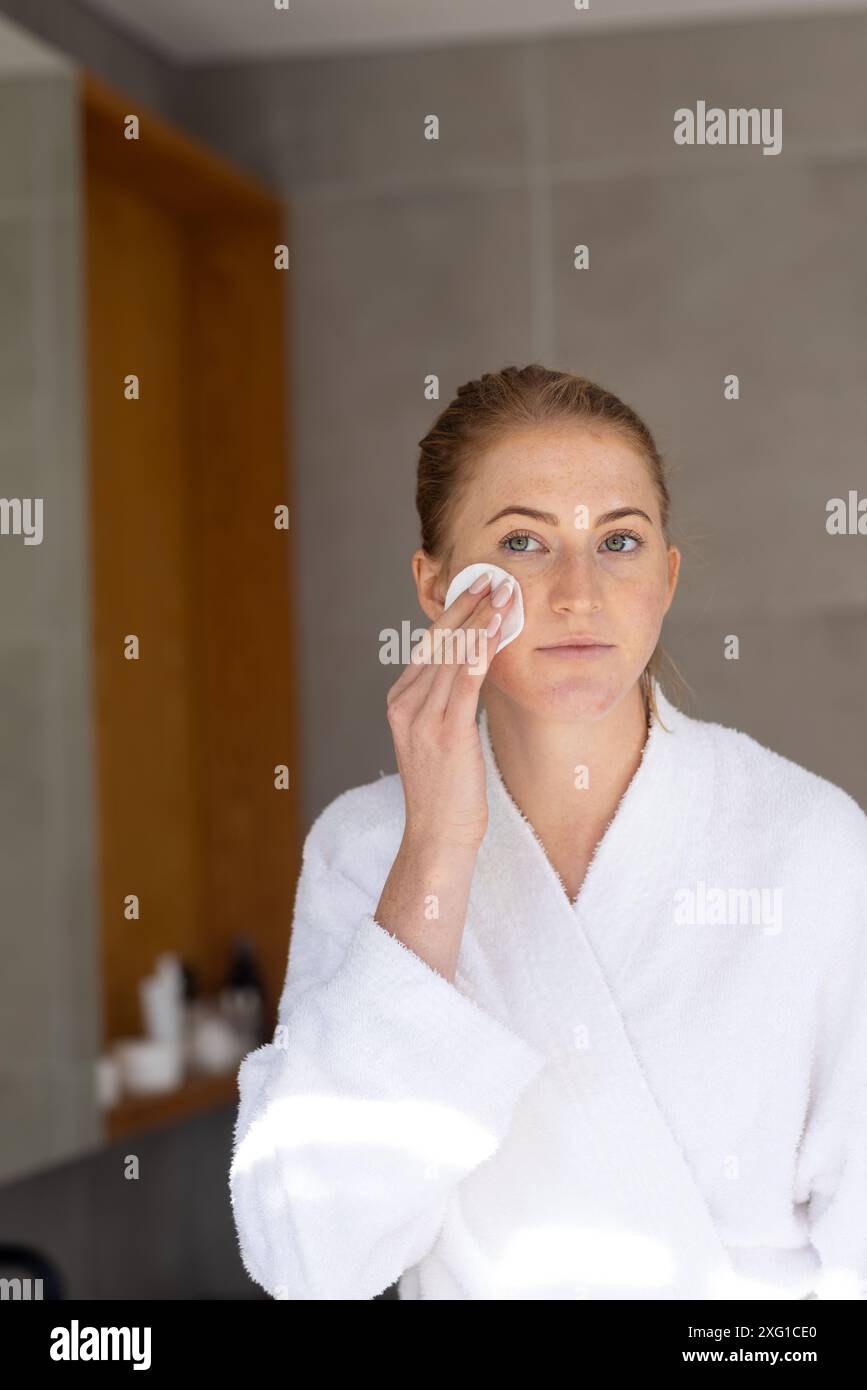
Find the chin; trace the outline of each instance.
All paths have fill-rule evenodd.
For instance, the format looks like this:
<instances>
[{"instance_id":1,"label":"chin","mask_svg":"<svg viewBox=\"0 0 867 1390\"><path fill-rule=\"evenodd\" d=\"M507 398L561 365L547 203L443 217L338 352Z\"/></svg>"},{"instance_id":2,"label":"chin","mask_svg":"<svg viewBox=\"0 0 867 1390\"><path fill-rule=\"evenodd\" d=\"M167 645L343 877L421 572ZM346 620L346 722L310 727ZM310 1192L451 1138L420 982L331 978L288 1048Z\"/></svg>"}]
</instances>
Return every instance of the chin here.
<instances>
[{"instance_id":1,"label":"chin","mask_svg":"<svg viewBox=\"0 0 867 1390\"><path fill-rule=\"evenodd\" d=\"M642 667L635 672L612 669L608 671L597 669L565 669L553 672L539 669L540 661L504 663L499 670L494 659L485 684L491 684L506 698L538 717L561 721L594 721L602 718L626 696L638 680Z\"/></svg>"}]
</instances>

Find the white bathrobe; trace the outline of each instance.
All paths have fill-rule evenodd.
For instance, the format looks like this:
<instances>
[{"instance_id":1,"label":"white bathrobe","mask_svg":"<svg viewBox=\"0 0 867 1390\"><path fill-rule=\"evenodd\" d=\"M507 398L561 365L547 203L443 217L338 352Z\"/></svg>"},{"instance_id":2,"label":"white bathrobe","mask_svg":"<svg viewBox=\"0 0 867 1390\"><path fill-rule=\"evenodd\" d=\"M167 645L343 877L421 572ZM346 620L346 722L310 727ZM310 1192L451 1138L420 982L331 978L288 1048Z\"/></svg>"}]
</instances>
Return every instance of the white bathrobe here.
<instances>
[{"instance_id":1,"label":"white bathrobe","mask_svg":"<svg viewBox=\"0 0 867 1390\"><path fill-rule=\"evenodd\" d=\"M479 722L487 771L490 824L477 859L455 984L448 982L376 922L373 914L401 840L405 808L398 774L347 791L323 811L306 839L277 1032L241 1063L230 1190L241 1255L249 1275L275 1298L366 1300L398 1281L404 1299L678 1299L867 1297L867 817L850 795L733 729L685 716L655 686L664 729L654 721L638 768L600 844L574 904L498 774L483 712Z\"/></svg>"}]
</instances>

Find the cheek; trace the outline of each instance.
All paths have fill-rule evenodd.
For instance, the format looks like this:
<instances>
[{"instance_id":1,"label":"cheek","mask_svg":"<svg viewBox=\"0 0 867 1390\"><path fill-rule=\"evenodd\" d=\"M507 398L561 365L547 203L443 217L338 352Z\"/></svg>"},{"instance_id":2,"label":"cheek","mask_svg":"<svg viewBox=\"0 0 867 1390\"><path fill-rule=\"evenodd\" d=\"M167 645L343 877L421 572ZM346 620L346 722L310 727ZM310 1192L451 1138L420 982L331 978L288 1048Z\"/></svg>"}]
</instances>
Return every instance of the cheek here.
<instances>
[{"instance_id":1,"label":"cheek","mask_svg":"<svg viewBox=\"0 0 867 1390\"><path fill-rule=\"evenodd\" d=\"M526 625L523 633L501 653L496 654L485 678L485 684L490 683L505 694L521 700L528 690L533 689L534 675L530 668L532 655L529 640L526 648L522 652L522 645L527 637Z\"/></svg>"},{"instance_id":2,"label":"cheek","mask_svg":"<svg viewBox=\"0 0 867 1390\"><path fill-rule=\"evenodd\" d=\"M632 611L649 615L657 612L664 607L666 596L666 576L665 567L656 554L650 555L641 554L634 560L610 561L605 567L603 587L603 601L606 606L610 605L613 612L623 612Z\"/></svg>"},{"instance_id":3,"label":"cheek","mask_svg":"<svg viewBox=\"0 0 867 1390\"><path fill-rule=\"evenodd\" d=\"M664 586L653 577L644 576L633 585L624 586L621 597L620 609L626 621L632 622L637 627L649 626L658 623L663 615L666 596Z\"/></svg>"},{"instance_id":4,"label":"cheek","mask_svg":"<svg viewBox=\"0 0 867 1390\"><path fill-rule=\"evenodd\" d=\"M532 562L522 566L507 566L520 584L524 616L524 631L514 645L523 640L524 635L528 630L532 633L536 629L550 623L552 613L549 596L549 588L544 571L547 566L541 567Z\"/></svg>"}]
</instances>

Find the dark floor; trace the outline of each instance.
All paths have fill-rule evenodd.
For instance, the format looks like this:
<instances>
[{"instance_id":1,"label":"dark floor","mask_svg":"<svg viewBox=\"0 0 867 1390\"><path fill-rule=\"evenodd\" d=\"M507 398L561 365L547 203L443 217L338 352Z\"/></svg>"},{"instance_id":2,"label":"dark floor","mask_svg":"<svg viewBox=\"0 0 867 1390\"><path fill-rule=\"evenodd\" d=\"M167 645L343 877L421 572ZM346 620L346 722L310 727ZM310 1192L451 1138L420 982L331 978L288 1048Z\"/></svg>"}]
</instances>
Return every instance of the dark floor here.
<instances>
[{"instance_id":1,"label":"dark floor","mask_svg":"<svg viewBox=\"0 0 867 1390\"><path fill-rule=\"evenodd\" d=\"M268 1299L268 1295L250 1280L240 1260L229 1200L228 1175L235 1108L229 1105L176 1125L120 1141L70 1163L0 1188L0 1244L26 1246L51 1263L59 1276L63 1297L71 1299ZM139 1159L139 1178L130 1181L123 1175L129 1154Z\"/></svg>"}]
</instances>

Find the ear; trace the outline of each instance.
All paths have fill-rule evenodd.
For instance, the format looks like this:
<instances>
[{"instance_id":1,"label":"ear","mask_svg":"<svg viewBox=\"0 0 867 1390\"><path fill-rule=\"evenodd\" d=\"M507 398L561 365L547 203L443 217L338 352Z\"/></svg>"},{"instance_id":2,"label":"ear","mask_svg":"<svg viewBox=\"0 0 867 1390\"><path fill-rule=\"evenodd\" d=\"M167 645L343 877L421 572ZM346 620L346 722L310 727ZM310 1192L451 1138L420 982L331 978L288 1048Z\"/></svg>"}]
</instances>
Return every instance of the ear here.
<instances>
[{"instance_id":1,"label":"ear","mask_svg":"<svg viewBox=\"0 0 867 1390\"><path fill-rule=\"evenodd\" d=\"M677 585L681 561L681 553L677 547L671 546L668 553L668 589L665 612L667 612L673 599Z\"/></svg>"},{"instance_id":2,"label":"ear","mask_svg":"<svg viewBox=\"0 0 867 1390\"><path fill-rule=\"evenodd\" d=\"M444 608L444 600L447 587L440 562L436 561L421 548L414 552L412 559L412 566L419 604L428 618L433 621L440 616Z\"/></svg>"}]
</instances>

